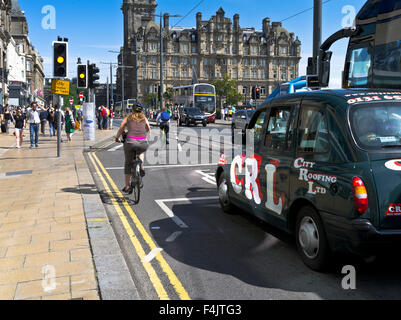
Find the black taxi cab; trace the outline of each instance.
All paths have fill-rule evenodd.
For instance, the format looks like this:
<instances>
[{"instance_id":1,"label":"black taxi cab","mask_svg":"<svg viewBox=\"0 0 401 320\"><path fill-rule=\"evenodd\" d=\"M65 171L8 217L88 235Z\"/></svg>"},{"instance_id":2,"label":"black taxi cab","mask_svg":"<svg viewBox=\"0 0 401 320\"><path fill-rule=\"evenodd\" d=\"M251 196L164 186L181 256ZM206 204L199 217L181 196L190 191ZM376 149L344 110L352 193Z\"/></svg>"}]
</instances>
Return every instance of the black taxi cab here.
<instances>
[{"instance_id":1,"label":"black taxi cab","mask_svg":"<svg viewBox=\"0 0 401 320\"><path fill-rule=\"evenodd\" d=\"M363 256L371 255L384 245L390 246L397 241L401 241L401 92L382 90L324 90L283 96L262 104L255 113L250 123L248 134L252 135L253 155L240 150L235 154L222 156L216 174L216 178L221 208L228 213L233 212L233 207L239 207L274 226L294 235L298 250L305 264L315 270L322 270L327 266L333 252L344 251Z\"/></svg>"}]
</instances>

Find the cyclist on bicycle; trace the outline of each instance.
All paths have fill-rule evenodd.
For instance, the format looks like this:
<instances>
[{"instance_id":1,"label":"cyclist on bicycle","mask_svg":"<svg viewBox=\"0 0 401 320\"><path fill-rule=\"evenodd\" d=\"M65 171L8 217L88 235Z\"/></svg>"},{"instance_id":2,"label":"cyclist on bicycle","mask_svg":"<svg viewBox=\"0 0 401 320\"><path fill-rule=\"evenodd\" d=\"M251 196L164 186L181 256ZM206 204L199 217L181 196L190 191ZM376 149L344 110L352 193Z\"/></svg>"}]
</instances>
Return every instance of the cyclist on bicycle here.
<instances>
[{"instance_id":1,"label":"cyclist on bicycle","mask_svg":"<svg viewBox=\"0 0 401 320\"><path fill-rule=\"evenodd\" d=\"M156 122L160 124L160 127L161 131L164 131L166 136L166 144L169 144L169 129L170 119L171 117L166 108L164 107L162 110L162 111L158 116L156 120Z\"/></svg>"},{"instance_id":2,"label":"cyclist on bicycle","mask_svg":"<svg viewBox=\"0 0 401 320\"><path fill-rule=\"evenodd\" d=\"M125 161L125 167L124 171L125 175L125 182L126 186L122 191L129 194L132 192L130 185L131 172L133 161L133 155L135 151L138 158L142 161L141 166L141 177L145 176L144 166L144 154L147 150L149 146L147 138L147 134L150 134L150 125L143 112L143 107L139 104L133 105L132 113L127 116L123 121L116 137L116 142L120 142L120 138L123 134L126 127L128 131L126 137L124 145Z\"/></svg>"}]
</instances>

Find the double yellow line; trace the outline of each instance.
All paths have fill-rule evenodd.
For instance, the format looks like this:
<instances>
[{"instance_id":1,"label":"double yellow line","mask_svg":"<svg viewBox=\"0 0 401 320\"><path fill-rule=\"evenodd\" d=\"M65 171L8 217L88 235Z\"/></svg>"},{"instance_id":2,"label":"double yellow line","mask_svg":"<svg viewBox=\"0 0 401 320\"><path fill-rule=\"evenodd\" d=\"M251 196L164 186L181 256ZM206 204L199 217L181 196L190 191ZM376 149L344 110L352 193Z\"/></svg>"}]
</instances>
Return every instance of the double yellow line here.
<instances>
[{"instance_id":1,"label":"double yellow line","mask_svg":"<svg viewBox=\"0 0 401 320\"><path fill-rule=\"evenodd\" d=\"M139 219L123 196L98 158L95 153L89 153L89 157L103 184L105 189L108 194L127 233L135 249L138 256L141 261L158 296L162 300L171 300L167 292L151 263L144 260L146 256L144 249L117 201L116 197L128 213L132 220L137 230L151 251L158 248L143 226ZM190 300L189 296L182 284L164 258L160 251L155 257L161 268L169 280L170 283L181 300ZM110 183L111 189L105 179Z\"/></svg>"}]
</instances>

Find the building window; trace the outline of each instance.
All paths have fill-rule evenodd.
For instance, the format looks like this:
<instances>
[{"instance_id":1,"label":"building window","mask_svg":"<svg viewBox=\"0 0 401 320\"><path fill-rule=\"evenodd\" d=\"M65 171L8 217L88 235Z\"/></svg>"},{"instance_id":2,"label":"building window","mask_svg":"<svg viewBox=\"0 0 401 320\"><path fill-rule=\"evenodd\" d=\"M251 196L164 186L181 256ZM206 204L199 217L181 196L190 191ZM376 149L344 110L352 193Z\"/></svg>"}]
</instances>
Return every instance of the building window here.
<instances>
[{"instance_id":1,"label":"building window","mask_svg":"<svg viewBox=\"0 0 401 320\"><path fill-rule=\"evenodd\" d=\"M258 54L258 47L256 46L251 46L251 53L254 55Z\"/></svg>"},{"instance_id":2,"label":"building window","mask_svg":"<svg viewBox=\"0 0 401 320\"><path fill-rule=\"evenodd\" d=\"M142 77L145 78L146 78L146 70L143 70L142 73Z\"/></svg>"},{"instance_id":3,"label":"building window","mask_svg":"<svg viewBox=\"0 0 401 320\"><path fill-rule=\"evenodd\" d=\"M261 94L262 96L266 95L266 88L265 87L261 87Z\"/></svg>"},{"instance_id":4,"label":"building window","mask_svg":"<svg viewBox=\"0 0 401 320\"><path fill-rule=\"evenodd\" d=\"M27 63L26 71L27 70L29 72L31 72L31 64L28 60Z\"/></svg>"},{"instance_id":5,"label":"building window","mask_svg":"<svg viewBox=\"0 0 401 320\"><path fill-rule=\"evenodd\" d=\"M252 73L252 77L253 79L257 79L258 77L258 71L257 70L253 70Z\"/></svg>"},{"instance_id":6,"label":"building window","mask_svg":"<svg viewBox=\"0 0 401 320\"><path fill-rule=\"evenodd\" d=\"M197 49L196 45L192 45L191 52L193 53L197 53Z\"/></svg>"},{"instance_id":7,"label":"building window","mask_svg":"<svg viewBox=\"0 0 401 320\"><path fill-rule=\"evenodd\" d=\"M198 59L196 58L192 58L191 61L192 66L193 65L197 65L198 63Z\"/></svg>"},{"instance_id":8,"label":"building window","mask_svg":"<svg viewBox=\"0 0 401 320\"><path fill-rule=\"evenodd\" d=\"M275 59L273 61L273 66L278 66L278 61L279 60Z\"/></svg>"},{"instance_id":9,"label":"building window","mask_svg":"<svg viewBox=\"0 0 401 320\"><path fill-rule=\"evenodd\" d=\"M225 50L226 55L227 54L230 54L230 46L227 46Z\"/></svg>"},{"instance_id":10,"label":"building window","mask_svg":"<svg viewBox=\"0 0 401 320\"><path fill-rule=\"evenodd\" d=\"M279 49L280 55L287 55L288 51L287 47L280 47L280 51Z\"/></svg>"},{"instance_id":11,"label":"building window","mask_svg":"<svg viewBox=\"0 0 401 320\"><path fill-rule=\"evenodd\" d=\"M187 65L188 65L188 58L182 58L182 64Z\"/></svg>"},{"instance_id":12,"label":"building window","mask_svg":"<svg viewBox=\"0 0 401 320\"><path fill-rule=\"evenodd\" d=\"M188 76L188 70L186 69L185 68L182 72L182 77L187 78L188 78L189 74Z\"/></svg>"},{"instance_id":13,"label":"building window","mask_svg":"<svg viewBox=\"0 0 401 320\"><path fill-rule=\"evenodd\" d=\"M208 58L205 58L203 63L205 67L206 66L208 65Z\"/></svg>"},{"instance_id":14,"label":"building window","mask_svg":"<svg viewBox=\"0 0 401 320\"><path fill-rule=\"evenodd\" d=\"M248 66L248 59L243 59L243 64L244 66Z\"/></svg>"},{"instance_id":15,"label":"building window","mask_svg":"<svg viewBox=\"0 0 401 320\"><path fill-rule=\"evenodd\" d=\"M266 60L260 60L260 66L265 67L267 64Z\"/></svg>"},{"instance_id":16,"label":"building window","mask_svg":"<svg viewBox=\"0 0 401 320\"><path fill-rule=\"evenodd\" d=\"M245 85L242 89L242 93L243 95L247 95L247 88Z\"/></svg>"},{"instance_id":17,"label":"building window","mask_svg":"<svg viewBox=\"0 0 401 320\"><path fill-rule=\"evenodd\" d=\"M238 71L237 70L233 70L233 77L234 79L238 79Z\"/></svg>"},{"instance_id":18,"label":"building window","mask_svg":"<svg viewBox=\"0 0 401 320\"><path fill-rule=\"evenodd\" d=\"M180 51L182 53L188 53L188 44L181 44Z\"/></svg>"},{"instance_id":19,"label":"building window","mask_svg":"<svg viewBox=\"0 0 401 320\"><path fill-rule=\"evenodd\" d=\"M280 63L281 66L287 66L287 60L281 60Z\"/></svg>"},{"instance_id":20,"label":"building window","mask_svg":"<svg viewBox=\"0 0 401 320\"><path fill-rule=\"evenodd\" d=\"M152 80L157 79L157 72L154 70L152 70L151 73L151 78Z\"/></svg>"},{"instance_id":21,"label":"building window","mask_svg":"<svg viewBox=\"0 0 401 320\"><path fill-rule=\"evenodd\" d=\"M287 81L287 70L283 69L281 71L281 80L283 81Z\"/></svg>"},{"instance_id":22,"label":"building window","mask_svg":"<svg viewBox=\"0 0 401 320\"><path fill-rule=\"evenodd\" d=\"M251 59L251 65L253 66L257 66L257 60L255 59Z\"/></svg>"},{"instance_id":23,"label":"building window","mask_svg":"<svg viewBox=\"0 0 401 320\"><path fill-rule=\"evenodd\" d=\"M249 55L249 48L244 48L244 55Z\"/></svg>"},{"instance_id":24,"label":"building window","mask_svg":"<svg viewBox=\"0 0 401 320\"><path fill-rule=\"evenodd\" d=\"M238 61L235 57L233 60L233 65L237 65L238 63Z\"/></svg>"},{"instance_id":25,"label":"building window","mask_svg":"<svg viewBox=\"0 0 401 320\"><path fill-rule=\"evenodd\" d=\"M177 57L173 57L172 59L172 63L175 64L179 64L179 58Z\"/></svg>"},{"instance_id":26,"label":"building window","mask_svg":"<svg viewBox=\"0 0 401 320\"><path fill-rule=\"evenodd\" d=\"M249 70L244 70L243 73L244 77L243 75L244 78L249 78Z\"/></svg>"},{"instance_id":27,"label":"building window","mask_svg":"<svg viewBox=\"0 0 401 320\"><path fill-rule=\"evenodd\" d=\"M149 51L157 51L158 49L158 43L154 42L150 42L149 45Z\"/></svg>"}]
</instances>

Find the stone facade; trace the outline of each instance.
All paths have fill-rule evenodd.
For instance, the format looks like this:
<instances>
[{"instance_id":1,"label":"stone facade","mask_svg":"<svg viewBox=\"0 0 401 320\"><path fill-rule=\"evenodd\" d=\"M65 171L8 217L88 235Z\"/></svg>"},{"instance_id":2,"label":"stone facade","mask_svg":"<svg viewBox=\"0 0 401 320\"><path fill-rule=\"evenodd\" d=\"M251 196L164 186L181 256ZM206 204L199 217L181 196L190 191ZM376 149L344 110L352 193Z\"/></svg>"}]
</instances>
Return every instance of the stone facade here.
<instances>
[{"instance_id":1,"label":"stone facade","mask_svg":"<svg viewBox=\"0 0 401 320\"><path fill-rule=\"evenodd\" d=\"M11 4L11 0L0 0L0 104L4 105L8 103L8 92L7 88L8 80L7 57L7 50L11 39L10 30L10 22Z\"/></svg>"},{"instance_id":2,"label":"stone facade","mask_svg":"<svg viewBox=\"0 0 401 320\"><path fill-rule=\"evenodd\" d=\"M196 27L190 28L171 27L169 15L165 14L163 18L164 60L164 88L191 84L195 77L202 83L211 83L227 74L232 78L238 80L238 91L244 94L246 102L250 99L251 87L258 86L262 88L262 99L266 98L278 84L298 77L298 69L301 56L301 43L299 39L282 27L280 22L270 22L270 18L265 18L262 22L262 30L258 31L253 28L241 28L240 23L240 18L238 14L234 15L233 20L225 16L225 11L221 8L208 20L203 20L201 12L196 14ZM137 69L139 89L138 96L141 102L145 101L147 94L157 92L160 81L160 27L152 16L157 6L154 0L124 0L122 8L124 16L124 44L119 57L120 65L123 55L125 66L125 99L136 97L136 69ZM117 76L118 92L121 92L121 67Z\"/></svg>"},{"instance_id":3,"label":"stone facade","mask_svg":"<svg viewBox=\"0 0 401 320\"><path fill-rule=\"evenodd\" d=\"M44 105L44 79L45 77L43 65L43 59L39 54L30 41L28 35L29 33L27 21L23 11L22 12L17 0L12 0L11 19L10 31L11 35L15 41L16 45L19 49L20 53L25 55L26 71L26 91L25 95L27 104L33 101L38 101L40 105ZM22 86L20 90L24 90Z\"/></svg>"}]
</instances>

